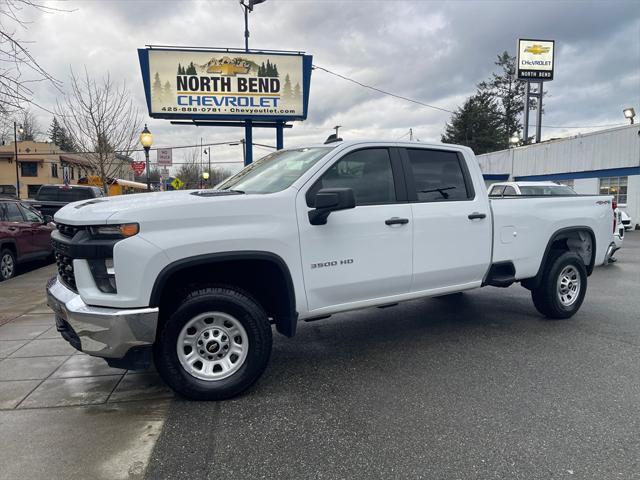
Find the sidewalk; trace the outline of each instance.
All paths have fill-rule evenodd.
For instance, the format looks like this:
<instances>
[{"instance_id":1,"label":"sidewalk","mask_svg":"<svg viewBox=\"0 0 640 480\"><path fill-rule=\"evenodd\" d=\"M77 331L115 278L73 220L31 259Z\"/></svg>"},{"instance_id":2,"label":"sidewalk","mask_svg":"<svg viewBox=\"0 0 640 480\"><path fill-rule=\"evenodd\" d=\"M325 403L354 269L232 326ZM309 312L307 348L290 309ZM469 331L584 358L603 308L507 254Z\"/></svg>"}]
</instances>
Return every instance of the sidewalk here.
<instances>
[{"instance_id":1,"label":"sidewalk","mask_svg":"<svg viewBox=\"0 0 640 480\"><path fill-rule=\"evenodd\" d=\"M0 443L3 447L0 451L0 478L134 478L143 475L149 455L163 424L168 400L174 396L153 370L134 372L110 368L104 360L76 352L56 331L53 313L46 305L44 288L48 279L55 274L55 266L48 266L24 274L0 284Z\"/></svg>"}]
</instances>

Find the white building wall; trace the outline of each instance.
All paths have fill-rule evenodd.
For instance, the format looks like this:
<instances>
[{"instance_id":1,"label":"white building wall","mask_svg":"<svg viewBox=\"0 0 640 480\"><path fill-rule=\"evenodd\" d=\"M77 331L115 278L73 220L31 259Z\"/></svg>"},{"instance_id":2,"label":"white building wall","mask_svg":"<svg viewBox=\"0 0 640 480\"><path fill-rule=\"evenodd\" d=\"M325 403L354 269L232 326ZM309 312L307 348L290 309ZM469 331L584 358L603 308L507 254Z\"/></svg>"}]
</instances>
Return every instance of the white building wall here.
<instances>
[{"instance_id":1,"label":"white building wall","mask_svg":"<svg viewBox=\"0 0 640 480\"><path fill-rule=\"evenodd\" d=\"M586 179L575 179L573 189L579 194L591 195L599 193L599 178L588 178Z\"/></svg>"}]
</instances>

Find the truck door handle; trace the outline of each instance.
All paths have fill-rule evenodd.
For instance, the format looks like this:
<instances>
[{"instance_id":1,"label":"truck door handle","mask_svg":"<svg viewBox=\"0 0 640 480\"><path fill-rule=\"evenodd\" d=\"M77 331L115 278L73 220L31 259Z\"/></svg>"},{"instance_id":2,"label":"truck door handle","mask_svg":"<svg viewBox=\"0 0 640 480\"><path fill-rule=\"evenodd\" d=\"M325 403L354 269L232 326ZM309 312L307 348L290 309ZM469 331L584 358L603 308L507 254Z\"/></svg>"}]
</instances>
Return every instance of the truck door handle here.
<instances>
[{"instance_id":1,"label":"truck door handle","mask_svg":"<svg viewBox=\"0 0 640 480\"><path fill-rule=\"evenodd\" d=\"M388 225L392 225L399 224L403 225L409 223L409 219L405 218L393 217L392 218L385 220L385 224Z\"/></svg>"},{"instance_id":2,"label":"truck door handle","mask_svg":"<svg viewBox=\"0 0 640 480\"><path fill-rule=\"evenodd\" d=\"M477 212L474 212L470 214L469 213L468 218L471 220L478 219L482 219L486 218L486 214Z\"/></svg>"}]
</instances>

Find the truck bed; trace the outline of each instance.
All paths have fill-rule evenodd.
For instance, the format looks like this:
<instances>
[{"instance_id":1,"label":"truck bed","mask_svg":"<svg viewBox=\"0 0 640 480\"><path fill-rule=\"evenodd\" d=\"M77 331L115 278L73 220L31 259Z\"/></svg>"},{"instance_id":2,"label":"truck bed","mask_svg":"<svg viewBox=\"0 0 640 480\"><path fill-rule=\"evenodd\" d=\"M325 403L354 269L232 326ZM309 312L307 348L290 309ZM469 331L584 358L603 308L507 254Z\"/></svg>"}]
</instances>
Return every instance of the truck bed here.
<instances>
[{"instance_id":1,"label":"truck bed","mask_svg":"<svg viewBox=\"0 0 640 480\"><path fill-rule=\"evenodd\" d=\"M519 280L535 276L539 270L541 261L553 235L561 230L579 227L587 227L593 231L595 248L594 266L605 264L608 242L596 242L595 239L606 239L611 237L612 233L613 210L611 205L612 197L596 195L576 195L574 196L519 196L490 199L494 225L493 252L493 263L512 261L515 268L515 278ZM591 252L585 252L587 258L591 256ZM589 258L584 263L590 265Z\"/></svg>"}]
</instances>

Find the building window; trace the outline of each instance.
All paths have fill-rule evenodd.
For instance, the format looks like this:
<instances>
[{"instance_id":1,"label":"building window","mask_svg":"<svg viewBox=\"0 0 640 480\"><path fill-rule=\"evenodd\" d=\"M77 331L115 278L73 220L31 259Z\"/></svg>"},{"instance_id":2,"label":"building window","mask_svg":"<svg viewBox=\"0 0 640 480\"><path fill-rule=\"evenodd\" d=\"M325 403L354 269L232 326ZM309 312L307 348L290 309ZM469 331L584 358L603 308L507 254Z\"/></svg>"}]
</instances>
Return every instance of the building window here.
<instances>
[{"instance_id":1,"label":"building window","mask_svg":"<svg viewBox=\"0 0 640 480\"><path fill-rule=\"evenodd\" d=\"M74 167L70 167L70 179L75 179L74 171Z\"/></svg>"},{"instance_id":2,"label":"building window","mask_svg":"<svg viewBox=\"0 0 640 480\"><path fill-rule=\"evenodd\" d=\"M56 163L52 163L51 166L51 177L57 178L58 176L58 166Z\"/></svg>"},{"instance_id":3,"label":"building window","mask_svg":"<svg viewBox=\"0 0 640 480\"><path fill-rule=\"evenodd\" d=\"M26 177L37 177L37 169L38 165L37 162L20 162L21 170L21 176Z\"/></svg>"},{"instance_id":4,"label":"building window","mask_svg":"<svg viewBox=\"0 0 640 480\"><path fill-rule=\"evenodd\" d=\"M0 185L0 195L5 194L3 195L8 195L12 196L16 195L16 189L15 185Z\"/></svg>"},{"instance_id":5,"label":"building window","mask_svg":"<svg viewBox=\"0 0 640 480\"><path fill-rule=\"evenodd\" d=\"M599 179L600 185L599 190L600 194L607 195L612 195L619 205L626 205L627 201L627 193L628 177L624 176L625 177L608 177Z\"/></svg>"}]
</instances>

